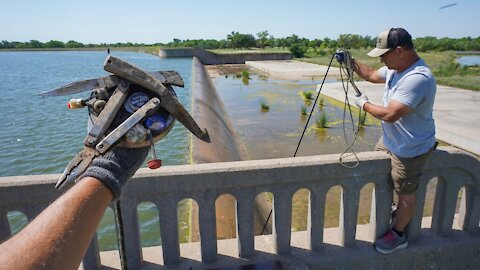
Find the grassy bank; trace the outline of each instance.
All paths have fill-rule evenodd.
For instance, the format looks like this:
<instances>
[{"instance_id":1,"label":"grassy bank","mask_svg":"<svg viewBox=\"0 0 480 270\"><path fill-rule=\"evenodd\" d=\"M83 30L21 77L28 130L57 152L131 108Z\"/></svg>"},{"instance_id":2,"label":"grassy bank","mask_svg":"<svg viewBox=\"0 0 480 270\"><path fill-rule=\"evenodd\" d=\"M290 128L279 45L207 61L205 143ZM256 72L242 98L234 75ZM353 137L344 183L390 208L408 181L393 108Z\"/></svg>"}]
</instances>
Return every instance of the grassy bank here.
<instances>
[{"instance_id":1,"label":"grassy bank","mask_svg":"<svg viewBox=\"0 0 480 270\"><path fill-rule=\"evenodd\" d=\"M267 48L261 49L257 48L253 48L251 49L218 49L208 50L210 51L219 54L229 54L248 53L290 53L287 47L283 49L281 48Z\"/></svg>"},{"instance_id":2,"label":"grassy bank","mask_svg":"<svg viewBox=\"0 0 480 270\"><path fill-rule=\"evenodd\" d=\"M480 67L460 67L460 65L456 63L456 59L458 56L455 52L448 51L444 52L423 52L418 54L428 63L436 77L437 83L441 85L445 85L460 88L480 91ZM313 52L307 52L305 58L298 58L297 60L324 65L328 65L332 56L333 52L323 55ZM379 58L372 58L366 55L369 50L350 50L354 58L376 68L380 68L382 65ZM338 63L334 60L332 65L338 67Z\"/></svg>"}]
</instances>

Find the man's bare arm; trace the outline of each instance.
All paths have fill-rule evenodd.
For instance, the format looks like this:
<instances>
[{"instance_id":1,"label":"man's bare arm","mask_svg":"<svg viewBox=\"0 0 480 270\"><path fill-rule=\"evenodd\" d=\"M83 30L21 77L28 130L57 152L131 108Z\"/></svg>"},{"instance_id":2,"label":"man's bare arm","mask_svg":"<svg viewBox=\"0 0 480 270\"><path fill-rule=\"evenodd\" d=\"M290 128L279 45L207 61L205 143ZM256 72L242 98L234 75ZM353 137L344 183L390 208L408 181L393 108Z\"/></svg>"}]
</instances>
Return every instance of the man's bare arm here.
<instances>
[{"instance_id":1,"label":"man's bare arm","mask_svg":"<svg viewBox=\"0 0 480 270\"><path fill-rule=\"evenodd\" d=\"M24 229L12 238L0 245L0 265L6 269L77 269L84 255L108 204L112 201L113 196L111 191L97 179L90 177L86 177L75 185L68 191L48 207Z\"/></svg>"},{"instance_id":2,"label":"man's bare arm","mask_svg":"<svg viewBox=\"0 0 480 270\"><path fill-rule=\"evenodd\" d=\"M353 68L356 73L363 79L370 82L375 83L385 83L385 78L381 77L377 70L365 64L358 61L359 60L354 60L353 63Z\"/></svg>"},{"instance_id":3,"label":"man's bare arm","mask_svg":"<svg viewBox=\"0 0 480 270\"><path fill-rule=\"evenodd\" d=\"M364 110L372 115L378 119L388 122L392 123L396 121L403 116L412 111L412 109L402 103L392 100L387 107L376 105L369 102L365 103L363 107Z\"/></svg>"}]
</instances>

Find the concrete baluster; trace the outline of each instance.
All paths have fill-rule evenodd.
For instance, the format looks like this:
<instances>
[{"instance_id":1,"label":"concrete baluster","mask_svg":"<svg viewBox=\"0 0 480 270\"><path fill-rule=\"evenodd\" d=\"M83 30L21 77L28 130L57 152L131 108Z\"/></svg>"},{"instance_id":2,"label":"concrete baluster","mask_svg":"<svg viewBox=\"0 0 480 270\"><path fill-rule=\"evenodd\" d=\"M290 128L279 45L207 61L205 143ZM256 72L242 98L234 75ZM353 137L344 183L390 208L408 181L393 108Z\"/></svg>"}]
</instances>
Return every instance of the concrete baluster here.
<instances>
[{"instance_id":1,"label":"concrete baluster","mask_svg":"<svg viewBox=\"0 0 480 270\"><path fill-rule=\"evenodd\" d=\"M177 206L177 202L174 197L163 197L156 204L159 210L160 231L161 235L161 241L164 261L165 265L170 266L174 266L180 264L180 255L178 235L178 227Z\"/></svg>"},{"instance_id":2,"label":"concrete baluster","mask_svg":"<svg viewBox=\"0 0 480 270\"><path fill-rule=\"evenodd\" d=\"M215 198L211 192L206 197L198 200L199 214L199 227L202 261L205 262L213 262L217 260L217 250L216 227L216 223Z\"/></svg>"},{"instance_id":3,"label":"concrete baluster","mask_svg":"<svg viewBox=\"0 0 480 270\"><path fill-rule=\"evenodd\" d=\"M239 193L236 197L236 210L237 214L236 218L237 224L237 234L238 244L239 256L244 258L245 257L253 256L254 250L254 223L253 219L254 205L254 191L249 189Z\"/></svg>"},{"instance_id":4,"label":"concrete baluster","mask_svg":"<svg viewBox=\"0 0 480 270\"><path fill-rule=\"evenodd\" d=\"M316 188L310 190L310 195L308 216L307 231L310 236L310 249L314 251L320 251L323 245L324 219L325 212L326 188Z\"/></svg>"},{"instance_id":5,"label":"concrete baluster","mask_svg":"<svg viewBox=\"0 0 480 270\"><path fill-rule=\"evenodd\" d=\"M453 220L455 212L458 194L462 184L460 183L463 181L451 181L442 181L442 185L440 185L440 189L438 189L436 194L435 199L434 211L432 219L432 230L438 233L447 233L452 230ZM453 171L448 171L444 173L443 172L442 177L447 180L451 179L455 179L461 176Z\"/></svg>"},{"instance_id":6,"label":"concrete baluster","mask_svg":"<svg viewBox=\"0 0 480 270\"><path fill-rule=\"evenodd\" d=\"M378 239L380 237L386 232L390 222L391 212L391 207L393 198L392 195L392 189L389 184L390 179L384 176L379 176L375 182L375 187L373 191L374 195L372 198L372 206L370 218L371 226L375 227L370 229L374 239Z\"/></svg>"},{"instance_id":7,"label":"concrete baluster","mask_svg":"<svg viewBox=\"0 0 480 270\"><path fill-rule=\"evenodd\" d=\"M425 203L427 189L428 181L429 179L433 178L428 175L424 175L421 179L415 193L415 209L414 216L405 229L408 239L411 242L417 239L421 236L421 224L423 216L423 212Z\"/></svg>"},{"instance_id":8,"label":"concrete baluster","mask_svg":"<svg viewBox=\"0 0 480 270\"><path fill-rule=\"evenodd\" d=\"M347 185L342 187L340 205L340 219L339 223L340 231L340 237L342 246L347 247L352 247L355 245L356 227L358 214L359 196L359 192L360 188L353 184L351 185Z\"/></svg>"},{"instance_id":9,"label":"concrete baluster","mask_svg":"<svg viewBox=\"0 0 480 270\"><path fill-rule=\"evenodd\" d=\"M101 265L100 256L98 243L97 234L95 233L92 239L85 255L82 261L83 267L83 269L89 269L87 270L93 269L97 269L97 270L101 268Z\"/></svg>"},{"instance_id":10,"label":"concrete baluster","mask_svg":"<svg viewBox=\"0 0 480 270\"><path fill-rule=\"evenodd\" d=\"M432 213L431 229L436 232L438 232L439 228L439 224L441 223L441 216L443 213L443 208L442 210L443 205L442 198L444 191L446 187L445 179L442 177L436 177L437 179L437 186L435 192L435 198Z\"/></svg>"},{"instance_id":11,"label":"concrete baluster","mask_svg":"<svg viewBox=\"0 0 480 270\"><path fill-rule=\"evenodd\" d=\"M10 238L11 236L10 223L9 225L7 213L8 215L8 210L3 210L3 208L0 212L0 243Z\"/></svg>"},{"instance_id":12,"label":"concrete baluster","mask_svg":"<svg viewBox=\"0 0 480 270\"><path fill-rule=\"evenodd\" d=\"M136 201L125 198L120 201L122 214L121 218L123 219L123 230L124 236L126 257L128 269L138 269L142 267L143 261L142 249L141 245L140 236L140 229L138 221L137 205L140 203ZM114 215L117 215L116 211ZM121 228L117 228L117 230Z\"/></svg>"},{"instance_id":13,"label":"concrete baluster","mask_svg":"<svg viewBox=\"0 0 480 270\"><path fill-rule=\"evenodd\" d=\"M459 211L458 226L460 229L468 231L479 231L479 226L478 226L480 218L480 195L475 193L475 187L467 185L463 190L461 202Z\"/></svg>"},{"instance_id":14,"label":"concrete baluster","mask_svg":"<svg viewBox=\"0 0 480 270\"><path fill-rule=\"evenodd\" d=\"M275 253L280 254L286 254L290 252L291 230L292 202L291 204L292 196L291 192L284 190L278 190L274 192L273 207L273 211L272 215L273 221L272 229L273 229L272 233L275 241L274 247Z\"/></svg>"}]
</instances>

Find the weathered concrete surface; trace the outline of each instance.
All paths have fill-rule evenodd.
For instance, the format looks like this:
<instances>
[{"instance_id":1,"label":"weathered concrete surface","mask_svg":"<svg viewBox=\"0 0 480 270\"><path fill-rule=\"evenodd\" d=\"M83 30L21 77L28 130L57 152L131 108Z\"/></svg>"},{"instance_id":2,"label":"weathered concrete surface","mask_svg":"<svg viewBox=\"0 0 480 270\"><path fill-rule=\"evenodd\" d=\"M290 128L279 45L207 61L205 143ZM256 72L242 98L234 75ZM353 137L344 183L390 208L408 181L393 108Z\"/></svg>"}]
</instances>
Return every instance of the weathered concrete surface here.
<instances>
[{"instance_id":1,"label":"weathered concrete surface","mask_svg":"<svg viewBox=\"0 0 480 270\"><path fill-rule=\"evenodd\" d=\"M246 65L252 67L274 79L285 79L300 80L319 79L323 79L327 70L327 66L318 65L299 61L287 60L279 61L249 61L245 62ZM328 77L340 77L340 72L339 68L331 67L328 72Z\"/></svg>"},{"instance_id":2,"label":"weathered concrete surface","mask_svg":"<svg viewBox=\"0 0 480 270\"><path fill-rule=\"evenodd\" d=\"M192 113L200 127L207 128L212 142L206 143L192 136L191 153L191 163L206 163L232 161L247 160L247 154L238 137L233 128L227 112L220 98L217 93L213 83L210 78L203 65L196 57L193 61L192 92Z\"/></svg>"},{"instance_id":3,"label":"weathered concrete surface","mask_svg":"<svg viewBox=\"0 0 480 270\"><path fill-rule=\"evenodd\" d=\"M478 269L480 265L480 235L460 231L441 237L432 233L430 229L423 229L421 239L409 245L408 249L398 251L390 255L383 255L374 250L371 239L368 238L368 225L358 225L357 230L357 241L355 247L345 248L340 245L338 240L339 228L329 228L324 230L324 237L325 247L319 252L310 251L306 244L308 236L306 231L292 233L292 253L287 255L276 255L273 251L274 241L271 235L255 237L255 254L247 260L238 257L238 245L236 239L218 240L219 261L209 264L201 263L200 242L181 244L182 263L174 268L165 267L163 262L161 246L144 248L143 253L145 263L143 269L198 269L208 269L234 266L271 261L280 261L283 267L287 269L392 269L400 270L423 269ZM117 251L102 252L102 264L109 269L120 269L120 265Z\"/></svg>"},{"instance_id":4,"label":"weathered concrete surface","mask_svg":"<svg viewBox=\"0 0 480 270\"><path fill-rule=\"evenodd\" d=\"M222 54L215 53L210 51L198 48L173 48L171 49L161 49L158 56L167 58L174 57L197 57L204 65L225 64L243 64L247 61L277 60L288 60L292 59L291 53L277 53L255 52L254 51Z\"/></svg>"},{"instance_id":5,"label":"weathered concrete surface","mask_svg":"<svg viewBox=\"0 0 480 270\"><path fill-rule=\"evenodd\" d=\"M180 264L176 269L189 269L181 266L199 265L200 269L217 267L223 263L248 263L250 258L253 262L268 259L280 260L286 269L298 269L307 265L313 269L390 269L469 269L479 269L480 249L478 227L480 219L480 196L478 192L480 185L480 160L452 147L441 147L436 150L426 166L417 194L418 207L408 233L411 246L390 256L379 255L371 247L372 229L378 232L386 229L390 213L391 191L384 179L389 170L389 160L387 154L377 151L357 153L361 162L354 171L338 164L338 155L330 155L175 166L167 166L155 171L141 168L125 188L121 200L128 259L132 269L150 268L169 269L150 262L163 256L158 251L149 256L140 246L137 206L142 202L151 202L158 207L161 235L165 258L171 265ZM252 201L252 196L263 191L271 191L274 195L274 212L275 228L273 236L253 237L252 206L236 212L236 220L251 232L239 235L239 241L228 242L216 241L215 217L212 205L220 194L233 194L239 206ZM0 241L9 237L10 231L6 217L9 210L23 211L29 219L35 216L59 194L52 186L60 175L0 178ZM178 245L177 202L184 198L191 198L197 201L201 210L199 221L203 230L200 255L198 247L190 252L184 251L184 245ZM291 197L300 187L311 191L309 236L290 232ZM339 229L330 235L323 222L326 191L337 185L343 186L345 192L341 208L342 216ZM372 181L376 188L372 209L374 220L368 231L357 230L358 194L361 188ZM421 229L422 211L428 181L439 176L431 229ZM87 255L91 268L96 270L98 250L94 250ZM466 187L462 195L457 222L453 221L461 187ZM240 259L236 256L241 248L251 249L249 255ZM454 223L464 230L451 229ZM27 178L33 179L32 183L24 183ZM194 258L200 257L205 264ZM148 261L144 264L143 257Z\"/></svg>"},{"instance_id":6,"label":"weathered concrete surface","mask_svg":"<svg viewBox=\"0 0 480 270\"><path fill-rule=\"evenodd\" d=\"M436 98L434 106L434 116L436 127L436 137L440 140L480 156L480 92L460 89L445 86L437 85L437 89ZM377 104L381 104L384 84L375 84L363 81L361 82L355 82L360 91L367 95L370 101ZM341 82L324 84L321 93L341 101L345 100L344 91ZM352 88L349 94L349 99L352 104L354 101L354 92Z\"/></svg>"}]
</instances>

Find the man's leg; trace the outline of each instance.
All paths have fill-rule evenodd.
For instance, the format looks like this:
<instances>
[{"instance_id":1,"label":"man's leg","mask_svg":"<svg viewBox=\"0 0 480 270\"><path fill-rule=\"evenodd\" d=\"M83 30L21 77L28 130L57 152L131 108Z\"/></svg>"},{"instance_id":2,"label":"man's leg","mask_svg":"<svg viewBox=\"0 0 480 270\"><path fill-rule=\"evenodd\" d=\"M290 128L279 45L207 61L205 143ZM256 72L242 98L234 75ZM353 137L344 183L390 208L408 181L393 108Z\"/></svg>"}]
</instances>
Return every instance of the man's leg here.
<instances>
[{"instance_id":1,"label":"man's leg","mask_svg":"<svg viewBox=\"0 0 480 270\"><path fill-rule=\"evenodd\" d=\"M394 228L398 231L403 233L405 228L412 219L414 215L415 209L415 205L416 201L415 194L398 194L398 202L396 216L396 222Z\"/></svg>"}]
</instances>

